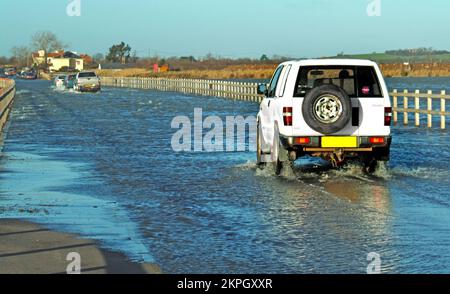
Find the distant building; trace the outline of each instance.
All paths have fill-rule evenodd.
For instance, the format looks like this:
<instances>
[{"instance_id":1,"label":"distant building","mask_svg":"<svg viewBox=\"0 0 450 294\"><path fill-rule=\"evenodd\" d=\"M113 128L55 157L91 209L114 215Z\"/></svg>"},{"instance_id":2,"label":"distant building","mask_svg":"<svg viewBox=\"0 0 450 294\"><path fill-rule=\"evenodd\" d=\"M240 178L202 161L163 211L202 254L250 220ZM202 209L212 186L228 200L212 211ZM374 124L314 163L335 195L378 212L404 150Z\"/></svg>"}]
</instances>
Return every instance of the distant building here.
<instances>
[{"instance_id":1,"label":"distant building","mask_svg":"<svg viewBox=\"0 0 450 294\"><path fill-rule=\"evenodd\" d=\"M74 69L80 71L84 70L84 60L81 58L70 58L52 57L48 57L47 60L48 68L50 72L53 72L61 70L63 68L67 68Z\"/></svg>"},{"instance_id":2,"label":"distant building","mask_svg":"<svg viewBox=\"0 0 450 294\"><path fill-rule=\"evenodd\" d=\"M89 61L91 57L84 54L83 57L79 55L75 52L67 51L59 51L53 52L46 54L44 50L40 50L32 54L33 62L34 66L39 66L46 63L48 70L51 72L59 71L63 68L68 68L80 71L84 69L85 60Z\"/></svg>"},{"instance_id":3,"label":"distant building","mask_svg":"<svg viewBox=\"0 0 450 294\"><path fill-rule=\"evenodd\" d=\"M81 54L79 55L83 60L85 65L86 64L92 64L94 62L93 57L90 56L86 54Z\"/></svg>"}]
</instances>

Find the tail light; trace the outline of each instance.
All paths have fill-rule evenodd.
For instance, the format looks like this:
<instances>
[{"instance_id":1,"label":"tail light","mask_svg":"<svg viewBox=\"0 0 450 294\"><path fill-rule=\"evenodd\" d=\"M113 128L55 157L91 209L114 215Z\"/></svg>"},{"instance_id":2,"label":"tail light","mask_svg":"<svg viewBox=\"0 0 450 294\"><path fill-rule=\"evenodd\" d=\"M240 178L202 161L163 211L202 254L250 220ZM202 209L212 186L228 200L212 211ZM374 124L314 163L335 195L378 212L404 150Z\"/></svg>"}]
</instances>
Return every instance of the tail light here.
<instances>
[{"instance_id":1,"label":"tail light","mask_svg":"<svg viewBox=\"0 0 450 294\"><path fill-rule=\"evenodd\" d=\"M371 137L369 140L371 144L377 145L381 145L385 144L385 138L383 137Z\"/></svg>"},{"instance_id":2,"label":"tail light","mask_svg":"<svg viewBox=\"0 0 450 294\"><path fill-rule=\"evenodd\" d=\"M291 107L284 107L283 110L283 115L284 125L287 126L292 126L293 124L293 108Z\"/></svg>"},{"instance_id":3,"label":"tail light","mask_svg":"<svg viewBox=\"0 0 450 294\"><path fill-rule=\"evenodd\" d=\"M392 108L390 107L385 107L385 114L384 118L385 126L391 126L392 118Z\"/></svg>"},{"instance_id":4,"label":"tail light","mask_svg":"<svg viewBox=\"0 0 450 294\"><path fill-rule=\"evenodd\" d=\"M300 138L295 138L295 144L298 145L309 145L311 142L311 138L307 137L298 137Z\"/></svg>"}]
</instances>

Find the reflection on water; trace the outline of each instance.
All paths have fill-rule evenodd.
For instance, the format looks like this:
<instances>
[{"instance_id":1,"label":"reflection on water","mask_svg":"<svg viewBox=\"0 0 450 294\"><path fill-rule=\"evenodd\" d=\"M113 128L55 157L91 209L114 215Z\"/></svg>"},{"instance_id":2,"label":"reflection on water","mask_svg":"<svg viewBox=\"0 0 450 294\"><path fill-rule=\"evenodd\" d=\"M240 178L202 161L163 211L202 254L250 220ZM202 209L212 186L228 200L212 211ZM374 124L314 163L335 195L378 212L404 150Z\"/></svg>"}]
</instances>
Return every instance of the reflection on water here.
<instances>
[{"instance_id":1,"label":"reflection on water","mask_svg":"<svg viewBox=\"0 0 450 294\"><path fill-rule=\"evenodd\" d=\"M295 243L304 254L304 258L296 258L297 262L309 264L309 268L303 268L302 272L353 272L349 268L358 268L360 273L365 269L367 253L374 251L389 257L389 261L384 264L383 271L388 272L394 270L398 256L389 246L392 234L391 227L391 197L389 188L383 179L361 175L360 168L356 168L344 171L306 172L303 166L298 166L281 178L274 177L270 166L261 171L256 168L255 173L260 176L269 176L270 182L263 188L274 197L267 200L271 206L270 213L264 216L271 223L277 222L276 238L283 236L287 237L286 243ZM333 270L328 269L329 264L333 264ZM290 244L288 251L293 249Z\"/></svg>"},{"instance_id":2,"label":"reflection on water","mask_svg":"<svg viewBox=\"0 0 450 294\"><path fill-rule=\"evenodd\" d=\"M0 181L0 216L30 217L29 213L15 208L24 207L38 210L48 204L47 213L36 213L33 220L48 224L58 223L60 227L103 240L107 246L126 252L131 256L150 256L169 273L366 273L368 252L378 252L382 257L382 271L389 273L441 273L450 272L450 171L448 167L450 152L447 132L400 127L395 129L391 163L372 176L362 175L358 167L335 171L316 163L298 162L293 169L286 169L280 178L270 168L260 169L255 166L253 153L174 153L171 148L171 121L175 115L192 115L194 108L202 107L204 116L255 115L259 105L246 102L148 91L105 88L101 94L80 94L50 91L48 82L18 82L19 90L1 163L3 170ZM36 162L43 163L29 170L25 167ZM59 173L58 166L68 167ZM89 205L79 207L80 201ZM21 160L13 160L19 153ZM70 173L69 179L61 176Z\"/></svg>"}]
</instances>

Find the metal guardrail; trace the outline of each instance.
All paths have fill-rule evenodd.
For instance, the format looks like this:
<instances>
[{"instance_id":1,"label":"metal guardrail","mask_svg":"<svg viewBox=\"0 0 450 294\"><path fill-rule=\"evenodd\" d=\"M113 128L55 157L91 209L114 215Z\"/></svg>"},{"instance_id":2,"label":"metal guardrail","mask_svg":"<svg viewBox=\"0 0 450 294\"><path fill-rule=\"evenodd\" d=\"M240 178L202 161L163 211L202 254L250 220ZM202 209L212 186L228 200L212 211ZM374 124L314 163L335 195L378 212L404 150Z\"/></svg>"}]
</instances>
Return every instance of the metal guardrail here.
<instances>
[{"instance_id":1,"label":"metal guardrail","mask_svg":"<svg viewBox=\"0 0 450 294\"><path fill-rule=\"evenodd\" d=\"M15 81L10 79L0 78L0 131L4 129L3 128L7 121L10 112L11 106L15 96Z\"/></svg>"},{"instance_id":2,"label":"metal guardrail","mask_svg":"<svg viewBox=\"0 0 450 294\"><path fill-rule=\"evenodd\" d=\"M211 96L257 102L261 102L264 96L257 94L257 83L238 82L196 79L178 79L156 78L136 78L130 77L126 78L102 77L102 84L107 86L133 88L150 89L162 91L170 91L186 93L198 95ZM430 129L433 125L433 116L440 116L440 128L446 129L446 116L450 116L450 112L446 111L446 100L450 99L450 95L446 95L445 90L438 94L429 91L422 93L418 90L411 92L405 90L401 93L394 89L390 94L393 101L393 120L396 125L398 122L398 114L403 112L403 123L408 126L409 120L409 113L415 113L415 126L421 126L420 115L427 115L427 125ZM422 104L420 102L425 99L427 101L427 105L426 109L421 109ZM403 97L403 104L399 108L398 97ZM434 102L440 99L440 106L437 110ZM414 98L414 107L410 107L410 98Z\"/></svg>"}]
</instances>

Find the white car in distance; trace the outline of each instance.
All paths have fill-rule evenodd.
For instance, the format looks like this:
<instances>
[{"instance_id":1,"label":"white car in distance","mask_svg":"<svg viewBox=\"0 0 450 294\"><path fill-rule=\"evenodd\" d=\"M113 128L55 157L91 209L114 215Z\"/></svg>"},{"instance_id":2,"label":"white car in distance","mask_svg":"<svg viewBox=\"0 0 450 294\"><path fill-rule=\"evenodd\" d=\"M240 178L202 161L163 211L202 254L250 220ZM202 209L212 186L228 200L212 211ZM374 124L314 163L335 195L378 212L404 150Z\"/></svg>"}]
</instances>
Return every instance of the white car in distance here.
<instances>
[{"instance_id":1,"label":"white car in distance","mask_svg":"<svg viewBox=\"0 0 450 294\"><path fill-rule=\"evenodd\" d=\"M57 89L65 89L65 83L66 75L57 75L54 80L54 85L56 88Z\"/></svg>"}]
</instances>

